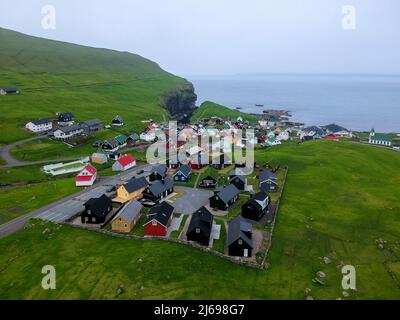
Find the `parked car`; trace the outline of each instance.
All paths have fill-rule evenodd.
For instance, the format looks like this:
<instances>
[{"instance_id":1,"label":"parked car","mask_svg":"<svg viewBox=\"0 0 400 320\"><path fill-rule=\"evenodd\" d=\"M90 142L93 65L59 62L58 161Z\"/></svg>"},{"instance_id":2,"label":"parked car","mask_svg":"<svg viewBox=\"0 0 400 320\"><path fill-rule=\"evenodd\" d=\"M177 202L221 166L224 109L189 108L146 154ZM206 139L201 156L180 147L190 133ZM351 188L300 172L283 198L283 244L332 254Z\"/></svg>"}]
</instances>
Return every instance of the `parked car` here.
<instances>
[{"instance_id":1,"label":"parked car","mask_svg":"<svg viewBox=\"0 0 400 320\"><path fill-rule=\"evenodd\" d=\"M135 173L139 174L143 174L144 172L144 170L142 169L140 170L139 170Z\"/></svg>"}]
</instances>

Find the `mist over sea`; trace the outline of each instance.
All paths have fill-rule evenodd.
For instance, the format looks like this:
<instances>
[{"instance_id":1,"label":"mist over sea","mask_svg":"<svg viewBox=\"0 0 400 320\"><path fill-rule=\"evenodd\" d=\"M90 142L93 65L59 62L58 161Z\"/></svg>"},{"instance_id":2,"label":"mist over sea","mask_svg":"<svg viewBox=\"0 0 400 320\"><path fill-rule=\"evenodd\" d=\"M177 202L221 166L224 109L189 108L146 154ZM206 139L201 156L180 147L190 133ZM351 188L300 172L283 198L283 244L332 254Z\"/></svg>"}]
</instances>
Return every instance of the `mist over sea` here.
<instances>
[{"instance_id":1,"label":"mist over sea","mask_svg":"<svg viewBox=\"0 0 400 320\"><path fill-rule=\"evenodd\" d=\"M332 123L336 123L352 130L363 131L369 131L373 126L377 131L388 132L400 132L400 76L368 75L237 75L233 76L187 76L188 80L193 81L198 97L198 106L206 99L233 108L240 107L242 112L261 113L265 109L283 109L291 111L293 121L303 122L307 125L326 125ZM257 107L256 104L261 104L265 107Z\"/></svg>"}]
</instances>

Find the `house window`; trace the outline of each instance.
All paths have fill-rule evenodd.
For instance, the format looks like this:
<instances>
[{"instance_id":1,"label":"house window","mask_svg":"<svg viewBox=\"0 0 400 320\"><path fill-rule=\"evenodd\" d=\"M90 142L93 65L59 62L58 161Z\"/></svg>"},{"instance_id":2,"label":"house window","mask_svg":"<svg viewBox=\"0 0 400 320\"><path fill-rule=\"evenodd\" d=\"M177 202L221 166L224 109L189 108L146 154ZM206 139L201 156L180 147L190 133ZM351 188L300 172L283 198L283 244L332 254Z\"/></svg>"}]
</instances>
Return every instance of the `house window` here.
<instances>
[{"instance_id":1,"label":"house window","mask_svg":"<svg viewBox=\"0 0 400 320\"><path fill-rule=\"evenodd\" d=\"M125 222L124 227L127 228L127 224Z\"/></svg>"},{"instance_id":2,"label":"house window","mask_svg":"<svg viewBox=\"0 0 400 320\"><path fill-rule=\"evenodd\" d=\"M242 245L243 244L243 240L241 239L239 239L238 242L239 245Z\"/></svg>"},{"instance_id":3,"label":"house window","mask_svg":"<svg viewBox=\"0 0 400 320\"><path fill-rule=\"evenodd\" d=\"M156 226L157 224L157 223L154 219L152 222L152 226Z\"/></svg>"},{"instance_id":4,"label":"house window","mask_svg":"<svg viewBox=\"0 0 400 320\"><path fill-rule=\"evenodd\" d=\"M198 234L200 233L200 228L196 228L195 232Z\"/></svg>"},{"instance_id":5,"label":"house window","mask_svg":"<svg viewBox=\"0 0 400 320\"><path fill-rule=\"evenodd\" d=\"M89 215L91 215L91 210L89 208L87 211L88 216Z\"/></svg>"}]
</instances>

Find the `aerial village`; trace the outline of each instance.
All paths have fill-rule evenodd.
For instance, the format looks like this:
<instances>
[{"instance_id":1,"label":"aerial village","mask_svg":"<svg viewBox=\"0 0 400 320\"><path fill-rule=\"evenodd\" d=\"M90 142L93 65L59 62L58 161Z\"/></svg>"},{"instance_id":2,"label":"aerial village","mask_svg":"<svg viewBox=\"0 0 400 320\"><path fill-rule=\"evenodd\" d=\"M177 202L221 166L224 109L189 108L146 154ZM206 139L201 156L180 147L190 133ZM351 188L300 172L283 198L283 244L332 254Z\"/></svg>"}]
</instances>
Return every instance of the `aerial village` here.
<instances>
[{"instance_id":1,"label":"aerial village","mask_svg":"<svg viewBox=\"0 0 400 320\"><path fill-rule=\"evenodd\" d=\"M288 168L264 163L253 163L250 175L239 174L237 168L244 168L244 163L231 158L220 148L216 148L209 143L201 143L200 137L206 132L216 132L215 135L232 134L234 146L245 150L250 144L254 149L271 148L287 143L306 143L311 140L324 139L339 142L343 139L395 149L391 135L378 133L373 130L363 138L340 126L333 124L322 127L314 126L306 127L302 124L290 122L286 117L260 115L258 123L249 123L240 117L236 119L212 117L187 124L178 124L179 141L170 140L168 123L156 123L151 118L141 121L148 127L142 132L127 132L109 140L93 142L93 153L84 159L68 163L51 164L43 167L43 171L52 175L76 173L75 182L77 188L86 190L79 203L64 207L61 213L55 216L54 212L44 213L43 217L57 222L104 233L114 236L146 240L163 239L197 247L236 262L255 267L264 268L283 191ZM81 123L75 123L72 112L56 113L56 120L44 119L32 120L26 124L26 129L70 146L74 146L74 140L97 131L124 127L124 119L117 115L106 125L97 119L90 119ZM177 152L184 147L186 161L168 161L150 165L143 159L137 159L130 151L145 153L148 146L157 140L155 129L165 132L165 145L167 152ZM113 173L106 177L101 177L97 169L106 164ZM253 128L255 135L249 142L248 136L235 134Z\"/></svg>"}]
</instances>

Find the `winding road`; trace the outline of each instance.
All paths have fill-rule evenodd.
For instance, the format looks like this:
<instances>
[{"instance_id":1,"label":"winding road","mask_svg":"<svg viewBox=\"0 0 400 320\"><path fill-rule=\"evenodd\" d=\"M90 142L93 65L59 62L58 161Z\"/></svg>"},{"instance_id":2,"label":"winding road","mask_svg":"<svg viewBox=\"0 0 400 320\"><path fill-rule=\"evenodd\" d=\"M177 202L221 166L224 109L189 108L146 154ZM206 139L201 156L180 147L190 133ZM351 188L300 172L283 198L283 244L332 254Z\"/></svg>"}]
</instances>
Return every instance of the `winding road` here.
<instances>
[{"instance_id":1,"label":"winding road","mask_svg":"<svg viewBox=\"0 0 400 320\"><path fill-rule=\"evenodd\" d=\"M58 162L69 161L75 161L81 158L63 158L51 160L29 161L31 162L25 161L21 161L14 158L11 154L11 150L16 147L27 143L36 140L43 139L43 136L36 136L34 137L18 141L0 148L0 156L6 163L5 165L1 165L0 168L9 168L26 166L38 164L42 164Z\"/></svg>"}]
</instances>

